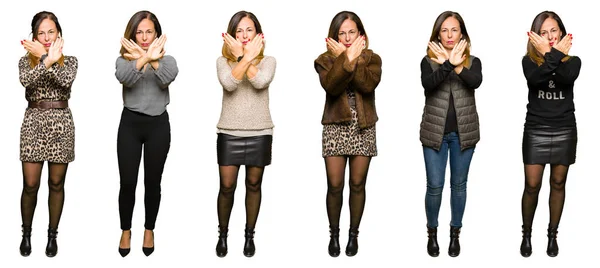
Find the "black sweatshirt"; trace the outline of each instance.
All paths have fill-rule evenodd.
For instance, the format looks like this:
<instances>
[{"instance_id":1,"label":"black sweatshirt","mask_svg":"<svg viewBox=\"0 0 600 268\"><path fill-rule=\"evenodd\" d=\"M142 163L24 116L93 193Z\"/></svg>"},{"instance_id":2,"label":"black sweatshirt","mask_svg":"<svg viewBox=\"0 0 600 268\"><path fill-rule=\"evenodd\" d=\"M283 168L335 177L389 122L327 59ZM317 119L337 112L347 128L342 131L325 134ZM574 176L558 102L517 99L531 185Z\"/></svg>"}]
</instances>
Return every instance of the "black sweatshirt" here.
<instances>
[{"instance_id":1,"label":"black sweatshirt","mask_svg":"<svg viewBox=\"0 0 600 268\"><path fill-rule=\"evenodd\" d=\"M438 89L438 87L454 71L455 66L453 65L447 60L434 72L432 69L430 64L427 60L427 56L423 58L421 65L421 81L425 91L425 95ZM469 88L475 89L479 87L482 81L481 64L480 60L476 57L473 57L473 61L471 64L470 68L464 68L458 76ZM450 91L449 105L446 120L444 133L454 132L458 132L458 126L452 93Z\"/></svg>"},{"instance_id":2,"label":"black sweatshirt","mask_svg":"<svg viewBox=\"0 0 600 268\"><path fill-rule=\"evenodd\" d=\"M576 122L574 113L575 109L573 99L573 89L574 83L580 73L581 61L578 57L572 56L565 62L560 61L566 55L554 48L550 48L552 50L544 55L545 62L539 66L527 56L523 57L522 64L527 83L529 89L526 119L526 125L544 125L554 127L576 127Z\"/></svg>"}]
</instances>

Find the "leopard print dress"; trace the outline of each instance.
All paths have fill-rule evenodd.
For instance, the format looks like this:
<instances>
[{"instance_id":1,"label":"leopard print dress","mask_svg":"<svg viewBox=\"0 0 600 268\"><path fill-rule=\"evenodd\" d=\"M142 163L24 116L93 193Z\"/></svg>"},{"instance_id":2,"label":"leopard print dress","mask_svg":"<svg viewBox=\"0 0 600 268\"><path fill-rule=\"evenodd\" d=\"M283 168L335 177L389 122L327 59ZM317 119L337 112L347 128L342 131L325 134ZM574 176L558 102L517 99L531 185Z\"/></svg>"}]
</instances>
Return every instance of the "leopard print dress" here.
<instances>
[{"instance_id":1,"label":"leopard print dress","mask_svg":"<svg viewBox=\"0 0 600 268\"><path fill-rule=\"evenodd\" d=\"M354 106L351 106L351 110L352 118L351 122L335 124L327 124L323 126L322 143L322 157L335 156L347 156L351 155L368 156L370 157L377 156L376 135L376 128L373 126L367 128L361 129L358 124L358 115ZM346 92L351 104L355 102L355 95L353 91L347 89Z\"/></svg>"},{"instance_id":2,"label":"leopard print dress","mask_svg":"<svg viewBox=\"0 0 600 268\"><path fill-rule=\"evenodd\" d=\"M20 160L24 162L41 162L46 161L56 163L68 163L74 160L74 151L75 131L73 119L69 108L61 109L49 109L27 108L21 128L20 141ZM21 84L25 87L25 97L27 101L62 101L70 99L71 86L76 76L78 64L77 58L70 56L65 56L63 65L56 63L47 69L41 62L31 69L28 57L24 55L19 62L19 76Z\"/></svg>"}]
</instances>

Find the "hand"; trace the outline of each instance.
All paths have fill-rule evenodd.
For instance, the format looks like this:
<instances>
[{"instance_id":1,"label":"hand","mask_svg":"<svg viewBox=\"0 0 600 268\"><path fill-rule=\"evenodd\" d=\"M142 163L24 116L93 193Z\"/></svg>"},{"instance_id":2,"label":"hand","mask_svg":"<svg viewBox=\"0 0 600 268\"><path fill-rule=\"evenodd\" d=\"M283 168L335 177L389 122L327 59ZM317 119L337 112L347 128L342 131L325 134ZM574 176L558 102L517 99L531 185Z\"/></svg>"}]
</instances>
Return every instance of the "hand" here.
<instances>
[{"instance_id":1,"label":"hand","mask_svg":"<svg viewBox=\"0 0 600 268\"><path fill-rule=\"evenodd\" d=\"M57 62L62 56L62 50L64 42L64 40L59 35L55 41L51 43L48 53L48 55L45 60L47 61L45 63L47 67L48 66L53 64Z\"/></svg>"},{"instance_id":2,"label":"hand","mask_svg":"<svg viewBox=\"0 0 600 268\"><path fill-rule=\"evenodd\" d=\"M258 34L250 41L243 47L243 52L244 58L248 59L250 62L254 60L260 53L263 47L263 34L261 33L262 34Z\"/></svg>"},{"instance_id":3,"label":"hand","mask_svg":"<svg viewBox=\"0 0 600 268\"><path fill-rule=\"evenodd\" d=\"M366 44L365 37L361 35L357 38L354 41L351 45L351 46L347 48L346 53L347 57L350 62L357 58L362 52Z\"/></svg>"},{"instance_id":4,"label":"hand","mask_svg":"<svg viewBox=\"0 0 600 268\"><path fill-rule=\"evenodd\" d=\"M448 59L452 65L457 66L461 65L464 61L466 59L466 55L464 53L465 49L468 44L466 40L462 39L459 43L455 45L450 54Z\"/></svg>"},{"instance_id":5,"label":"hand","mask_svg":"<svg viewBox=\"0 0 600 268\"><path fill-rule=\"evenodd\" d=\"M335 57L337 57L345 51L346 51L346 48L342 43L338 42L331 38L326 38L326 40L327 50L331 52Z\"/></svg>"},{"instance_id":6,"label":"hand","mask_svg":"<svg viewBox=\"0 0 600 268\"><path fill-rule=\"evenodd\" d=\"M529 40L529 41L540 54L543 55L551 50L551 47L547 38L544 38L538 35L537 33L533 32L528 32Z\"/></svg>"},{"instance_id":7,"label":"hand","mask_svg":"<svg viewBox=\"0 0 600 268\"><path fill-rule=\"evenodd\" d=\"M571 34L567 34L560 40L562 41L556 42L553 46L554 48L562 52L563 54L568 55L569 52L572 45L572 36Z\"/></svg>"},{"instance_id":8,"label":"hand","mask_svg":"<svg viewBox=\"0 0 600 268\"><path fill-rule=\"evenodd\" d=\"M244 55L243 43L229 35L228 33L224 33L222 34L223 40L228 47L232 55L236 58L237 58Z\"/></svg>"},{"instance_id":9,"label":"hand","mask_svg":"<svg viewBox=\"0 0 600 268\"><path fill-rule=\"evenodd\" d=\"M163 34L158 38L153 41L148 48L146 52L146 56L149 60L150 61L154 61L159 59L163 57L165 53L164 46L164 45L166 41L166 35Z\"/></svg>"},{"instance_id":10,"label":"hand","mask_svg":"<svg viewBox=\"0 0 600 268\"><path fill-rule=\"evenodd\" d=\"M24 40L21 42L23 46L30 54L39 59L43 54L46 54L46 51L44 47L39 41L35 40L35 41L28 40Z\"/></svg>"},{"instance_id":11,"label":"hand","mask_svg":"<svg viewBox=\"0 0 600 268\"><path fill-rule=\"evenodd\" d=\"M449 58L449 56L446 50L442 46L440 43L436 43L432 41L430 41L428 45L429 49L431 50L435 57L431 57L430 59L435 62L441 65L442 64Z\"/></svg>"},{"instance_id":12,"label":"hand","mask_svg":"<svg viewBox=\"0 0 600 268\"><path fill-rule=\"evenodd\" d=\"M127 53L124 53L123 57L128 60L136 60L140 58L146 54L146 52L138 45L132 40L128 40L124 38L121 38L121 42L122 46L126 49Z\"/></svg>"}]
</instances>

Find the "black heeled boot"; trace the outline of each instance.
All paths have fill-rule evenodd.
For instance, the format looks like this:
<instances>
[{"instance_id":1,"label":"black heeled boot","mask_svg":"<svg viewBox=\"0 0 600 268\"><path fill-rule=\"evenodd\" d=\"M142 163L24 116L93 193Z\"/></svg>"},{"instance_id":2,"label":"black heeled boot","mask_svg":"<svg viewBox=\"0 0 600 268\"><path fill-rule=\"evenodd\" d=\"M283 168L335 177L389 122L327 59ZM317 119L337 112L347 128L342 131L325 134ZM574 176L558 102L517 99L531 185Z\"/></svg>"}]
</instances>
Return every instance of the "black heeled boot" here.
<instances>
[{"instance_id":1,"label":"black heeled boot","mask_svg":"<svg viewBox=\"0 0 600 268\"><path fill-rule=\"evenodd\" d=\"M555 257L557 256L559 252L559 248L557 242L557 236L558 230L557 232L557 227L550 227L549 225L548 231L548 235L547 233L548 238L547 255L551 257Z\"/></svg>"},{"instance_id":2,"label":"black heeled boot","mask_svg":"<svg viewBox=\"0 0 600 268\"><path fill-rule=\"evenodd\" d=\"M127 256L130 252L130 249L132 248L123 248L119 247L118 252L119 250L119 254L123 257ZM131 232L130 230L129 237L130 242L131 240Z\"/></svg>"},{"instance_id":3,"label":"black heeled boot","mask_svg":"<svg viewBox=\"0 0 600 268\"><path fill-rule=\"evenodd\" d=\"M439 245L437 239L437 228L431 228L427 227L428 237L427 250L428 254L432 257L436 257L439 256Z\"/></svg>"},{"instance_id":4,"label":"black heeled boot","mask_svg":"<svg viewBox=\"0 0 600 268\"><path fill-rule=\"evenodd\" d=\"M331 227L330 225L330 240L328 248L329 255L332 257L337 257L340 255L340 251L339 234L340 230L339 227Z\"/></svg>"},{"instance_id":5,"label":"black heeled boot","mask_svg":"<svg viewBox=\"0 0 600 268\"><path fill-rule=\"evenodd\" d=\"M522 226L523 239L520 248L520 252L523 257L527 257L531 256L532 252L531 235L531 231L532 233L531 227L528 227Z\"/></svg>"},{"instance_id":6,"label":"black heeled boot","mask_svg":"<svg viewBox=\"0 0 600 268\"><path fill-rule=\"evenodd\" d=\"M254 228L246 228L245 231L245 242L243 250L243 254L247 257L251 257L254 256L255 252L255 245L253 240L254 236Z\"/></svg>"},{"instance_id":7,"label":"black heeled boot","mask_svg":"<svg viewBox=\"0 0 600 268\"><path fill-rule=\"evenodd\" d=\"M47 257L52 257L56 256L58 248L57 243L57 229L52 228L48 228L48 240L46 248L45 253Z\"/></svg>"},{"instance_id":8,"label":"black heeled boot","mask_svg":"<svg viewBox=\"0 0 600 268\"><path fill-rule=\"evenodd\" d=\"M216 255L219 257L224 257L227 255L228 251L227 241L228 233L228 228L219 226L219 238L216 247Z\"/></svg>"},{"instance_id":9,"label":"black heeled boot","mask_svg":"<svg viewBox=\"0 0 600 268\"><path fill-rule=\"evenodd\" d=\"M31 227L27 227L23 226L22 229L22 240L20 246L20 254L25 257L29 256L31 253Z\"/></svg>"},{"instance_id":10,"label":"black heeled boot","mask_svg":"<svg viewBox=\"0 0 600 268\"><path fill-rule=\"evenodd\" d=\"M359 232L357 228L350 228L349 233L349 238L347 246L345 252L347 256L351 257L356 255L358 250L358 239L357 239Z\"/></svg>"},{"instance_id":11,"label":"black heeled boot","mask_svg":"<svg viewBox=\"0 0 600 268\"><path fill-rule=\"evenodd\" d=\"M155 248L154 243L154 234L153 230L151 230L152 234L153 246L151 247L142 247L143 253L144 253L146 257L147 256L151 255L154 251Z\"/></svg>"},{"instance_id":12,"label":"black heeled boot","mask_svg":"<svg viewBox=\"0 0 600 268\"><path fill-rule=\"evenodd\" d=\"M460 252L460 245L459 241L460 227L452 227L451 225L450 236L450 243L448 251L449 256L454 257L455 257L459 256Z\"/></svg>"}]
</instances>

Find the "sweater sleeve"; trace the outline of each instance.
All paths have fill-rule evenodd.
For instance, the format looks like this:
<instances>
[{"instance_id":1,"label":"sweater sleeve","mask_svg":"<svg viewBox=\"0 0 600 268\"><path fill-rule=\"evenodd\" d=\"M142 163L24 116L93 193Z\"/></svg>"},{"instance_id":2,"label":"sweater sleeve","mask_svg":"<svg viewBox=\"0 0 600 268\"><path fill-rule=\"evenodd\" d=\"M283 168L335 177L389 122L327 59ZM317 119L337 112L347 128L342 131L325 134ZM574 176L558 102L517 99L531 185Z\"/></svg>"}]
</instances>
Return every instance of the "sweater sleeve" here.
<instances>
[{"instance_id":1,"label":"sweater sleeve","mask_svg":"<svg viewBox=\"0 0 600 268\"><path fill-rule=\"evenodd\" d=\"M131 61L127 60L122 57L118 57L116 61L116 68L115 75L118 81L125 86L130 88L140 79L144 72L136 69L136 61Z\"/></svg>"},{"instance_id":2,"label":"sweater sleeve","mask_svg":"<svg viewBox=\"0 0 600 268\"><path fill-rule=\"evenodd\" d=\"M482 67L481 62L478 58L474 57L473 61L471 64L470 68L463 68L459 75L458 75L463 82L471 89L476 89L481 85L482 81Z\"/></svg>"},{"instance_id":3,"label":"sweater sleeve","mask_svg":"<svg viewBox=\"0 0 600 268\"><path fill-rule=\"evenodd\" d=\"M438 88L438 87L446 78L453 70L456 67L450 63L447 59L438 69L434 71L429 63L426 58L423 58L421 65L421 78L422 86L424 87L425 93L431 92Z\"/></svg>"},{"instance_id":4,"label":"sweater sleeve","mask_svg":"<svg viewBox=\"0 0 600 268\"><path fill-rule=\"evenodd\" d=\"M249 81L255 89L263 89L268 88L269 84L270 84L274 77L276 66L276 61L274 57L270 57L263 58L256 74L252 79L249 79Z\"/></svg>"},{"instance_id":5,"label":"sweater sleeve","mask_svg":"<svg viewBox=\"0 0 600 268\"><path fill-rule=\"evenodd\" d=\"M314 66L319 75L321 85L327 93L337 96L345 92L345 90L352 77L353 68L352 63L348 62L346 55L343 53L335 58L324 53L315 60ZM356 59L352 62L356 63Z\"/></svg>"},{"instance_id":6,"label":"sweater sleeve","mask_svg":"<svg viewBox=\"0 0 600 268\"><path fill-rule=\"evenodd\" d=\"M382 60L377 54L373 53L367 59L367 53L363 53L358 59L356 68L351 82L353 87L354 88L363 93L372 93L378 85L380 81L381 77L382 69Z\"/></svg>"},{"instance_id":7,"label":"sweater sleeve","mask_svg":"<svg viewBox=\"0 0 600 268\"><path fill-rule=\"evenodd\" d=\"M528 83L534 85L538 85L547 82L550 78L561 62L561 59L566 55L552 47L550 52L545 53L544 58L544 62L539 66L528 56L524 56L522 61L523 71L525 76Z\"/></svg>"},{"instance_id":8,"label":"sweater sleeve","mask_svg":"<svg viewBox=\"0 0 600 268\"><path fill-rule=\"evenodd\" d=\"M228 62L227 63L227 58L221 56L217 60L217 71L218 79L220 83L225 90L230 92L236 90L241 80L237 80L232 74L232 69Z\"/></svg>"},{"instance_id":9,"label":"sweater sleeve","mask_svg":"<svg viewBox=\"0 0 600 268\"><path fill-rule=\"evenodd\" d=\"M159 88L163 89L167 88L170 84L170 83L174 81L178 74L178 70L177 63L174 57L170 56L165 56L159 60L159 68L153 72L158 79Z\"/></svg>"},{"instance_id":10,"label":"sweater sleeve","mask_svg":"<svg viewBox=\"0 0 600 268\"><path fill-rule=\"evenodd\" d=\"M580 58L575 56L571 56L571 58L564 62L561 62L555 71L555 80L562 83L567 84L573 84L577 78L579 74L581 66L581 62Z\"/></svg>"}]
</instances>

